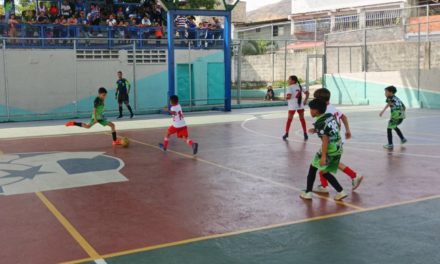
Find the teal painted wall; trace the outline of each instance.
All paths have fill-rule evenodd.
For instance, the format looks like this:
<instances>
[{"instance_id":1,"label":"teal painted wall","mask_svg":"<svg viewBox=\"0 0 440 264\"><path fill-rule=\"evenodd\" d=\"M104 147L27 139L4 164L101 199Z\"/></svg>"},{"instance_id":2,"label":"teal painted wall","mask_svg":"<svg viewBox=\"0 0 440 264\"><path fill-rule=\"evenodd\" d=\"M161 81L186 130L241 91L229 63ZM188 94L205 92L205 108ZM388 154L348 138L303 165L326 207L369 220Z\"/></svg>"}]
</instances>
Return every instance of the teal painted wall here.
<instances>
[{"instance_id":1,"label":"teal painted wall","mask_svg":"<svg viewBox=\"0 0 440 264\"><path fill-rule=\"evenodd\" d=\"M384 88L388 85L382 83L378 83L371 81L364 82L363 80L348 78L341 75L326 74L325 77L325 84L332 94L331 102L335 104L356 105L364 104L368 103L369 105L378 106L386 105L385 104ZM397 96L410 108L421 108L419 107L438 109L440 108L440 92L425 90L420 90L420 92L414 88L395 85L398 90ZM364 96L364 92L366 89L366 99Z\"/></svg>"}]
</instances>

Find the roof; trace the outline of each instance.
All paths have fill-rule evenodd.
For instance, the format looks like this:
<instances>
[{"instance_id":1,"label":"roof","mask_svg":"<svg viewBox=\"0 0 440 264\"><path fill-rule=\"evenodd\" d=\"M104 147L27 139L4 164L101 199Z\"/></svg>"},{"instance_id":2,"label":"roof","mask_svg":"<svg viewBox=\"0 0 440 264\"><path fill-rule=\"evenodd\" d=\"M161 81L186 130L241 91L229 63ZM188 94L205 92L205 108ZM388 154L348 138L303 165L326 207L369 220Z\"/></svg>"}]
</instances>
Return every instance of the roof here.
<instances>
[{"instance_id":1,"label":"roof","mask_svg":"<svg viewBox=\"0 0 440 264\"><path fill-rule=\"evenodd\" d=\"M272 4L266 5L255 10L246 13L246 24L253 23L259 23L267 21L284 20L288 21L288 17L291 13L292 3L291 5L291 0L281 0L280 2Z\"/></svg>"}]
</instances>

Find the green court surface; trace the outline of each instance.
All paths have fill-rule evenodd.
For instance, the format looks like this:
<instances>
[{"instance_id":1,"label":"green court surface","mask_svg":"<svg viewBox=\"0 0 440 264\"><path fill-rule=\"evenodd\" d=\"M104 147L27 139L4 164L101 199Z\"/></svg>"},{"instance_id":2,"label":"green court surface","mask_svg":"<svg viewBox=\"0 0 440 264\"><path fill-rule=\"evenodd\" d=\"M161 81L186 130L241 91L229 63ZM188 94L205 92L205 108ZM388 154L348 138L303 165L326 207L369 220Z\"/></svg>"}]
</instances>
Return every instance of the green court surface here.
<instances>
[{"instance_id":1,"label":"green court surface","mask_svg":"<svg viewBox=\"0 0 440 264\"><path fill-rule=\"evenodd\" d=\"M105 262L110 264L117 263L176 263L205 264L226 263L230 264L237 263L348 263L388 264L393 263L399 264L440 263L440 199L438 198L402 205L332 217L325 219L294 224L257 231L222 237L209 239L153 250L147 250L130 254L106 258Z\"/></svg>"}]
</instances>

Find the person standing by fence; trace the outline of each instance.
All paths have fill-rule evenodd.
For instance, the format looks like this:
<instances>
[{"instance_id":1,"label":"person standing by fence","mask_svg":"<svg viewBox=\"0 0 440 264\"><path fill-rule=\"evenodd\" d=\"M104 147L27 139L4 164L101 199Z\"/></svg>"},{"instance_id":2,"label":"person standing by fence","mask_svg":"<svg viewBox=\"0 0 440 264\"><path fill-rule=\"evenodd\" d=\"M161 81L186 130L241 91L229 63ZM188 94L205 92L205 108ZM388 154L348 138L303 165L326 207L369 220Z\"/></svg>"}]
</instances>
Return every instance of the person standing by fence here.
<instances>
[{"instance_id":1,"label":"person standing by fence","mask_svg":"<svg viewBox=\"0 0 440 264\"><path fill-rule=\"evenodd\" d=\"M115 96L118 102L119 108L119 114L118 119L123 117L123 113L122 104L124 103L129 111L130 113L130 118L133 118L134 115L131 107L129 103L129 95L131 86L129 81L127 79L123 78L123 74L122 71L117 71L118 79L116 82L116 91Z\"/></svg>"}]
</instances>

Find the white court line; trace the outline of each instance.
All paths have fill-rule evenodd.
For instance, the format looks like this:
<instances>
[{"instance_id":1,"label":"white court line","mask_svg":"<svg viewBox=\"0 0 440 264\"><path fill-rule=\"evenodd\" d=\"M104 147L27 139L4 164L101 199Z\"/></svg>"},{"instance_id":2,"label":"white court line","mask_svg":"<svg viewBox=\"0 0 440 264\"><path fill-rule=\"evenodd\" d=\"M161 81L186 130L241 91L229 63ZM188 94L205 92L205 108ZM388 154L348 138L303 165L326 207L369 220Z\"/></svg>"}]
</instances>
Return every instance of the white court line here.
<instances>
[{"instance_id":1,"label":"white court line","mask_svg":"<svg viewBox=\"0 0 440 264\"><path fill-rule=\"evenodd\" d=\"M93 261L97 264L107 264L107 262L103 259L97 259Z\"/></svg>"},{"instance_id":2,"label":"white court line","mask_svg":"<svg viewBox=\"0 0 440 264\"><path fill-rule=\"evenodd\" d=\"M380 151L364 148L352 147L348 147L344 144L344 149L348 149L359 150L368 152L384 154L388 155L392 154L398 156L410 156L415 157L428 158L439 159L440 157L440 156L410 153L392 152L384 150L385 151ZM252 117L242 122L241 126L244 130L253 134L270 138L276 139L280 141L281 141L281 137L278 137L259 132L246 127L246 123L253 120L257 120L257 118L256 117ZM291 142L304 143L304 141L302 141L289 139L287 140ZM306 144L321 145L321 143L309 142Z\"/></svg>"}]
</instances>

